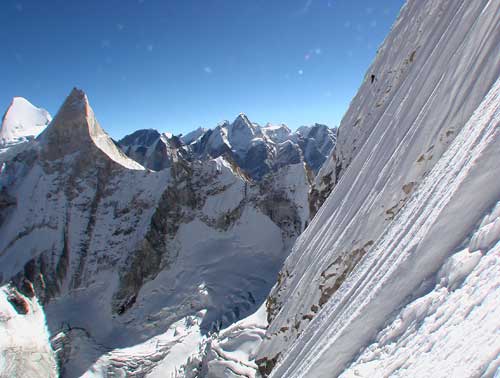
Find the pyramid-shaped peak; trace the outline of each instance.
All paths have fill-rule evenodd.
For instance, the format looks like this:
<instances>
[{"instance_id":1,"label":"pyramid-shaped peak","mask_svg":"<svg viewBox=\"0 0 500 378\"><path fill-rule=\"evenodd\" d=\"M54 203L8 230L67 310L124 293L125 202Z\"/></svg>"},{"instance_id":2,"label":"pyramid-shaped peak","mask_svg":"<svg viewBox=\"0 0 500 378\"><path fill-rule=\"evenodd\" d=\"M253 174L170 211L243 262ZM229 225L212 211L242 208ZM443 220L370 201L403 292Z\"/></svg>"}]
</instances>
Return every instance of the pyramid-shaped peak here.
<instances>
[{"instance_id":1,"label":"pyramid-shaped peak","mask_svg":"<svg viewBox=\"0 0 500 378\"><path fill-rule=\"evenodd\" d=\"M145 169L134 161L125 156L121 150L117 148L115 144L109 136L101 127L96 119L85 92L79 89L74 88L66 99L48 128L39 137L44 147L45 157L50 160L59 159L72 154L77 153L84 154L84 156L92 156L98 149L116 162L127 168L134 169Z\"/></svg>"},{"instance_id":2,"label":"pyramid-shaped peak","mask_svg":"<svg viewBox=\"0 0 500 378\"><path fill-rule=\"evenodd\" d=\"M39 138L52 142L59 142L63 144L61 147L70 143L86 142L90 140L90 134L94 134L102 132L95 119L87 97L84 91L74 88L67 97L51 123L47 129Z\"/></svg>"},{"instance_id":3,"label":"pyramid-shaped peak","mask_svg":"<svg viewBox=\"0 0 500 378\"><path fill-rule=\"evenodd\" d=\"M239 113L234 122L232 123L235 125L244 125L248 127L252 127L252 124L247 115L243 113Z\"/></svg>"},{"instance_id":4,"label":"pyramid-shaped peak","mask_svg":"<svg viewBox=\"0 0 500 378\"><path fill-rule=\"evenodd\" d=\"M70 93L68 97L68 99L78 100L80 101L84 101L88 103L88 99L86 94L83 90L76 87L74 87Z\"/></svg>"},{"instance_id":5,"label":"pyramid-shaped peak","mask_svg":"<svg viewBox=\"0 0 500 378\"><path fill-rule=\"evenodd\" d=\"M246 134L253 135L258 132L259 128L257 124L252 123L249 119L246 114L242 113L240 113L229 127L230 133L242 133Z\"/></svg>"},{"instance_id":6,"label":"pyramid-shaped peak","mask_svg":"<svg viewBox=\"0 0 500 378\"><path fill-rule=\"evenodd\" d=\"M66 99L59 111L58 114L63 113L71 113L75 115L87 116L91 110L88 99L86 93L82 90L74 87Z\"/></svg>"}]
</instances>

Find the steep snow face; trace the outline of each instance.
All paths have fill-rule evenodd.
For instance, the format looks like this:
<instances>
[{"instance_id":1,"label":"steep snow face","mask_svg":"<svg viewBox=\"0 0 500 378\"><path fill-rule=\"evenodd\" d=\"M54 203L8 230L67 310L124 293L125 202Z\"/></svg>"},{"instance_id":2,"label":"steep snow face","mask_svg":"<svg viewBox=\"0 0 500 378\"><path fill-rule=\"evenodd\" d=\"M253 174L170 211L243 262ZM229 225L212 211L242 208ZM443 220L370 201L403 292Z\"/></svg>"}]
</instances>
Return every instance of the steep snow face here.
<instances>
[{"instance_id":1,"label":"steep snow face","mask_svg":"<svg viewBox=\"0 0 500 378\"><path fill-rule=\"evenodd\" d=\"M481 100L499 71L493 57L496 48L495 37L491 35L484 49L478 50L482 43L476 36L494 32L486 30L471 18L471 13L485 19L492 13L495 5L482 0L469 7L461 1L456 2L442 1L435 2L425 1L418 7L415 1L409 1L384 43L379 49L375 60L367 72L363 82L340 125L337 147L316 177L315 189L319 194L314 207L318 209L353 161L375 129L392 123L411 125L417 122L427 124L428 137L420 141L431 150L421 152L421 166L432 166L457 133L456 125L463 125ZM397 128L398 138L410 128ZM412 99L417 100L412 104L408 104ZM485 81L478 82L478 77Z\"/></svg>"},{"instance_id":2,"label":"steep snow face","mask_svg":"<svg viewBox=\"0 0 500 378\"><path fill-rule=\"evenodd\" d=\"M470 245L465 249L451 256L437 275L437 284L429 293L412 301L394 315L385 328L379 332L374 343L366 347L355 361L341 376L342 378L359 377L386 377L394 375L412 377L493 377L500 373L500 338L498 337L500 313L500 282L498 271L500 264L500 234L498 226L500 219L496 218L493 223L485 224L477 233L485 233L494 242L475 252Z\"/></svg>"},{"instance_id":3,"label":"steep snow face","mask_svg":"<svg viewBox=\"0 0 500 378\"><path fill-rule=\"evenodd\" d=\"M187 134L180 137L181 141L186 145L188 145L196 141L204 135L208 130L208 129L200 127L199 128L195 130L190 132Z\"/></svg>"},{"instance_id":4,"label":"steep snow face","mask_svg":"<svg viewBox=\"0 0 500 378\"><path fill-rule=\"evenodd\" d=\"M481 302L479 312L490 307L498 295L497 288L484 281L497 266L489 266L497 261L491 245L469 247L472 254L480 248L483 256L474 268L479 255L448 260L449 256L464 249L480 221L500 198L498 157L500 153L500 60L500 4L489 1L443 1L409 1L380 50L360 90L341 124L339 142L329 163L333 192L295 245L267 302L271 324L258 356L261 372L277 377L336 377L356 359L357 354L365 349L350 373L378 366L386 372L403 358L404 351L389 348L405 345L414 332L416 344L430 328L406 329L404 324L388 347L382 339L389 333L387 319L396 318L405 306L427 301L425 294L435 290L437 314L451 314L451 301L457 299L465 277L464 294L477 289L484 293L470 299ZM483 336L497 327L489 321L471 334L483 357L472 365L479 369L490 363L494 371L498 350L496 343L482 343ZM454 357L452 350L460 345L459 328L452 330L453 321L465 315L458 314L449 322L435 323L440 335L449 334L448 344L443 338L437 345ZM412 359L401 365L415 374L394 370L400 376L418 376L427 358L411 352ZM380 341L381 360L357 369L365 361L378 359L367 348L376 340ZM448 276L450 295L432 283L441 269L440 277ZM434 306L416 315L433 323ZM495 243L495 232L484 239ZM408 320L409 327L422 325ZM480 315L469 315L477 321ZM394 328L401 322L394 320Z\"/></svg>"},{"instance_id":5,"label":"steep snow face","mask_svg":"<svg viewBox=\"0 0 500 378\"><path fill-rule=\"evenodd\" d=\"M35 107L28 101L21 97L15 97L12 101L3 118L0 130L0 148L26 141L35 137L42 132L51 121L51 116L46 110Z\"/></svg>"},{"instance_id":6,"label":"steep snow face","mask_svg":"<svg viewBox=\"0 0 500 378\"><path fill-rule=\"evenodd\" d=\"M0 373L2 377L13 377L20 376L28 378L47 377L58 377L58 371L55 356L49 342L49 334L46 326L44 313L36 298L25 297L9 286L1 286L0 291Z\"/></svg>"},{"instance_id":7,"label":"steep snow face","mask_svg":"<svg viewBox=\"0 0 500 378\"><path fill-rule=\"evenodd\" d=\"M262 131L265 135L265 136L273 141L273 142L278 143L282 143L289 139L292 132L285 124L279 125L275 125L267 124L266 126L262 127Z\"/></svg>"}]
</instances>

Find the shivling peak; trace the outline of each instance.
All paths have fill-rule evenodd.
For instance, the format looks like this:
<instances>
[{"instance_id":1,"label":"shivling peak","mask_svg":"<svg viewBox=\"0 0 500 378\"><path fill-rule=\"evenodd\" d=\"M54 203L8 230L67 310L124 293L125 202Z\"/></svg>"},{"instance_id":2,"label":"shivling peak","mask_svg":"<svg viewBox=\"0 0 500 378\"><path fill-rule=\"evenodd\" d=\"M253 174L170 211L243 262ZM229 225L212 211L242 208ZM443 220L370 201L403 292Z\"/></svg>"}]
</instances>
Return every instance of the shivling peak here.
<instances>
[{"instance_id":1,"label":"shivling peak","mask_svg":"<svg viewBox=\"0 0 500 378\"><path fill-rule=\"evenodd\" d=\"M44 132L40 135L40 139L44 147L44 155L46 159L51 160L59 159L72 154L80 153L93 155L98 149L118 164L130 169L143 169L142 166L125 156L123 152L117 147L109 136L100 126L89 103L88 97L83 90L74 87L73 89L62 105L54 119Z\"/></svg>"}]
</instances>

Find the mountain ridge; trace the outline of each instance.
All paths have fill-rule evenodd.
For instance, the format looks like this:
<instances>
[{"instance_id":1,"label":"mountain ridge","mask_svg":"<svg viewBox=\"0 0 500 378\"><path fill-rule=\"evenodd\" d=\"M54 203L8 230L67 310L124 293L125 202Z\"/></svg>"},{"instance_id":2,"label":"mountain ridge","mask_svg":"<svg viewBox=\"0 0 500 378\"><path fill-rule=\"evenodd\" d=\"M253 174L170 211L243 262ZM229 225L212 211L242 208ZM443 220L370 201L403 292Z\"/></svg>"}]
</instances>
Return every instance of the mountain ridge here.
<instances>
[{"instance_id":1,"label":"mountain ridge","mask_svg":"<svg viewBox=\"0 0 500 378\"><path fill-rule=\"evenodd\" d=\"M19 298L33 298L41 303L62 376L75 377L95 368L110 372L147 373L160 360L167 358L170 347L178 348L184 338L177 338L171 328L183 323L187 333L196 338L195 349L206 335L248 315L264 300L291 245L308 222L308 192L310 181L304 162L285 165L259 182L252 181L230 156L189 161L181 157L160 171L147 170L124 155L99 125L83 91L73 89L49 127L37 139L24 143L23 151L4 162L0 174L2 216L0 220L0 264L2 268L1 285L10 285L19 292ZM121 350L136 345L140 348L145 339L166 341L169 346L154 353L152 365L137 367L133 362L121 364L113 358L102 360L101 356L113 356ZM179 149L176 137L160 134L160 139ZM11 368L21 369L21 363Z\"/></svg>"}]
</instances>

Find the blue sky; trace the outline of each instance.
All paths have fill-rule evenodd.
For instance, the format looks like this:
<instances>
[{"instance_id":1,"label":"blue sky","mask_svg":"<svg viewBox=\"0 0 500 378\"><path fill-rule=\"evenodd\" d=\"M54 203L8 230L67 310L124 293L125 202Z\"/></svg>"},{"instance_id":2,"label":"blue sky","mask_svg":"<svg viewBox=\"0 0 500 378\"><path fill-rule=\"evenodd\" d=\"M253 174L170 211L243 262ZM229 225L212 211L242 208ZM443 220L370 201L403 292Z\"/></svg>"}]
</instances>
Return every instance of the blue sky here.
<instances>
[{"instance_id":1,"label":"blue sky","mask_svg":"<svg viewBox=\"0 0 500 378\"><path fill-rule=\"evenodd\" d=\"M119 138L137 129L150 128L177 133L185 133L199 126L212 127L224 119L232 120L242 111L253 121L260 123L286 123L292 128L316 122L337 125L360 84L380 45L390 29L404 1L400 0L82 0L3 0L0 13L1 65L2 79L0 107L5 110L13 96L22 96L55 114L72 87L76 86L85 90L101 124L114 138Z\"/></svg>"}]
</instances>

